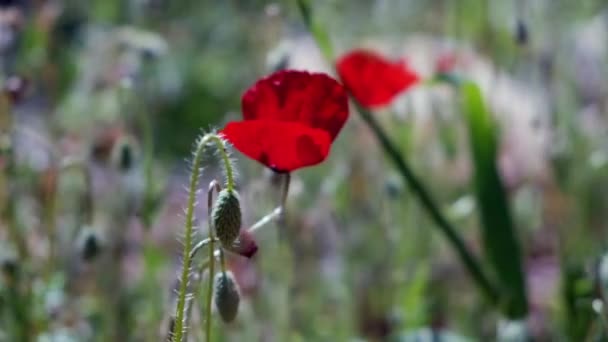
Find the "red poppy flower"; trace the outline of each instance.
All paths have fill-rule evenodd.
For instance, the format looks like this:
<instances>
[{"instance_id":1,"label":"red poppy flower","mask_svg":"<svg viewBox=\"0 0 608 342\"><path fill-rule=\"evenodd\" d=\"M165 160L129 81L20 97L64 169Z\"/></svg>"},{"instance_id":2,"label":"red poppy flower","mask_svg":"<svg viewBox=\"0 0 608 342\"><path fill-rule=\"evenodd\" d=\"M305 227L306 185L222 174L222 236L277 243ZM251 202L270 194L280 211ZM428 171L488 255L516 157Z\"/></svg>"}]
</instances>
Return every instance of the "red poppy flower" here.
<instances>
[{"instance_id":1,"label":"red poppy flower","mask_svg":"<svg viewBox=\"0 0 608 342\"><path fill-rule=\"evenodd\" d=\"M395 62L389 61L382 57L372 52L364 50L356 50L347 54L340 58L337 64L337 70L340 77L345 86L354 98L363 106L367 108L371 108L383 106L389 104L395 96L404 91L419 81L418 75L408 67L404 61Z\"/></svg>"},{"instance_id":2,"label":"red poppy flower","mask_svg":"<svg viewBox=\"0 0 608 342\"><path fill-rule=\"evenodd\" d=\"M332 143L348 118L348 105L346 92L338 82L324 74L290 70L282 70L260 80L245 92L242 98L243 121L228 123L221 132L234 147L247 156L278 172L289 172L300 168L317 164L326 159Z\"/></svg>"}]
</instances>

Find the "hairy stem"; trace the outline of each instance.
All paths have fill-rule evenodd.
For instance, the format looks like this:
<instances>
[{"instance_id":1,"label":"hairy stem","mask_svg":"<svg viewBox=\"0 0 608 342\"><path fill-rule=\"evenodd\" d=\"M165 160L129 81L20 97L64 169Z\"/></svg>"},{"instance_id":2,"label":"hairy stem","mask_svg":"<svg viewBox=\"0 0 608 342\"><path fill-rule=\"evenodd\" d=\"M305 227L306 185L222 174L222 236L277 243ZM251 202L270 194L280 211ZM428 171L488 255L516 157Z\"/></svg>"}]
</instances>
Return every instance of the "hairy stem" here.
<instances>
[{"instance_id":1,"label":"hairy stem","mask_svg":"<svg viewBox=\"0 0 608 342\"><path fill-rule=\"evenodd\" d=\"M228 157L224 141L217 135L212 132L203 136L198 142L195 150L191 174L188 191L188 197L184 230L184 237L183 260L182 271L180 277L180 284L178 294L178 299L175 316L176 318L173 336L173 342L182 342L186 326L185 316L186 310L186 303L190 273L191 261L191 253L193 241L193 230L194 210L202 160L205 149L209 142L213 142L220 153L224 162L227 180L227 187L230 191L234 186L232 166ZM213 253L213 239L211 239L211 253Z\"/></svg>"}]
</instances>

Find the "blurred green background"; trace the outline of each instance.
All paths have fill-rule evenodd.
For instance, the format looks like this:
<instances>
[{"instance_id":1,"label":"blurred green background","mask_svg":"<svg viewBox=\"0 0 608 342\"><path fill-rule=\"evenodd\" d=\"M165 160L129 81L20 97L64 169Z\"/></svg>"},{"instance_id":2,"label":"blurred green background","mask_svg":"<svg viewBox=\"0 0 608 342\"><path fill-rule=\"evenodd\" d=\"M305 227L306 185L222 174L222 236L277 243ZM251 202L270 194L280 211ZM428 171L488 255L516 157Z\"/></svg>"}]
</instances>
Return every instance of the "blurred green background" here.
<instances>
[{"instance_id":1,"label":"blurred green background","mask_svg":"<svg viewBox=\"0 0 608 342\"><path fill-rule=\"evenodd\" d=\"M489 271L482 231L492 239L492 227L483 224L476 200L468 122L460 94L436 76L470 79L480 87L483 100L497 122L497 167L506 192L521 254L529 310L525 319L510 321L489 305L390 162L362 120L354 112L332 148L331 156L321 165L297 171L292 177L285 225L271 224L255 235L260 250L252 260L231 254L229 263L242 291L241 307L236 323L224 324L214 317L214 341L600 341L608 339L608 325L604 294L608 284L607 242L608 220L608 4L605 0L319 0L310 2L315 22L322 23L338 55L363 46L393 59L404 58L426 80L374 115L437 200L440 208ZM174 309L176 278L180 267L181 237L191 150L198 135L240 118L240 96L255 80L283 67L331 72L308 31L295 1L26 0L0 2L0 78L7 92L1 103L0 252L0 341L164 341ZM245 225L250 225L276 207L280 192L276 176L234 151ZM189 339L202 339L205 278L194 284ZM215 155L206 157L202 185L222 177ZM202 199L197 212L198 239L205 236L206 211ZM61 166L79 159L72 169Z\"/></svg>"}]
</instances>

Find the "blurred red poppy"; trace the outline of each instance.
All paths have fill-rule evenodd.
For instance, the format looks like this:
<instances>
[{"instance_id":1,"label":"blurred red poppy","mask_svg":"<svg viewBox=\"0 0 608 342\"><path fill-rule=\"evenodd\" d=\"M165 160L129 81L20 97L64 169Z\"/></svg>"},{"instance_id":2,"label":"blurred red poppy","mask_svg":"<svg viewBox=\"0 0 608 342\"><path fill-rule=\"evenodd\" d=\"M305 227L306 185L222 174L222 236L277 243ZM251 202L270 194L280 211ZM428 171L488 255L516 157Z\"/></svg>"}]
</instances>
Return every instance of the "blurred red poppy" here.
<instances>
[{"instance_id":1,"label":"blurred red poppy","mask_svg":"<svg viewBox=\"0 0 608 342\"><path fill-rule=\"evenodd\" d=\"M245 92L242 98L243 121L229 122L220 133L241 152L247 156L263 164L277 172L289 172L300 168L317 164L326 159L332 143L348 118L348 105L346 92L339 83L325 74L290 70L282 70L260 80Z\"/></svg>"},{"instance_id":2,"label":"blurred red poppy","mask_svg":"<svg viewBox=\"0 0 608 342\"><path fill-rule=\"evenodd\" d=\"M406 90L419 81L418 75L408 67L405 61L392 62L372 52L364 50L355 50L339 58L337 65L337 70L340 77L346 88L357 101L365 108L375 108L387 105L400 93Z\"/></svg>"}]
</instances>

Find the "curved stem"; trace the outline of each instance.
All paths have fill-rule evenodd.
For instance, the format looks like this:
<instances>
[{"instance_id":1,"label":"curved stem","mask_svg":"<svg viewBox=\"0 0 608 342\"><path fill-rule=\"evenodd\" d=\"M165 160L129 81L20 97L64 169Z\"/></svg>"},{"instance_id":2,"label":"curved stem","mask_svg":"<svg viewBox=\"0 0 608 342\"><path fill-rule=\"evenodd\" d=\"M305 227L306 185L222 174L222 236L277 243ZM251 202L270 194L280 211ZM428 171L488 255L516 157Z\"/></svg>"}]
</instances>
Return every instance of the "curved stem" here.
<instances>
[{"instance_id":1,"label":"curved stem","mask_svg":"<svg viewBox=\"0 0 608 342\"><path fill-rule=\"evenodd\" d=\"M202 240L195 245L192 249L190 253L190 259L194 259L194 258L199 251L200 250L206 246L209 245L212 239L213 238L207 238L203 240ZM213 242L217 242L218 241L216 237Z\"/></svg>"},{"instance_id":2,"label":"curved stem","mask_svg":"<svg viewBox=\"0 0 608 342\"><path fill-rule=\"evenodd\" d=\"M216 143L220 152L223 161L226 174L226 187L228 191L232 191L234 188L234 176L231 161L224 142L221 138L216 135L213 135L212 138Z\"/></svg>"},{"instance_id":3,"label":"curved stem","mask_svg":"<svg viewBox=\"0 0 608 342\"><path fill-rule=\"evenodd\" d=\"M194 210L203 153L207 145L210 141L214 143L222 156L225 164L227 179L227 185L228 189L232 189L234 185L232 166L228 157L224 141L217 135L212 132L201 137L196 145L188 191L188 198L184 231L183 265L180 277L180 283L175 318L176 316L175 327L173 337L173 342L182 342L186 323L185 320L186 302L191 264L191 252L193 240L193 228ZM211 239L210 253L213 253L213 239Z\"/></svg>"}]
</instances>

